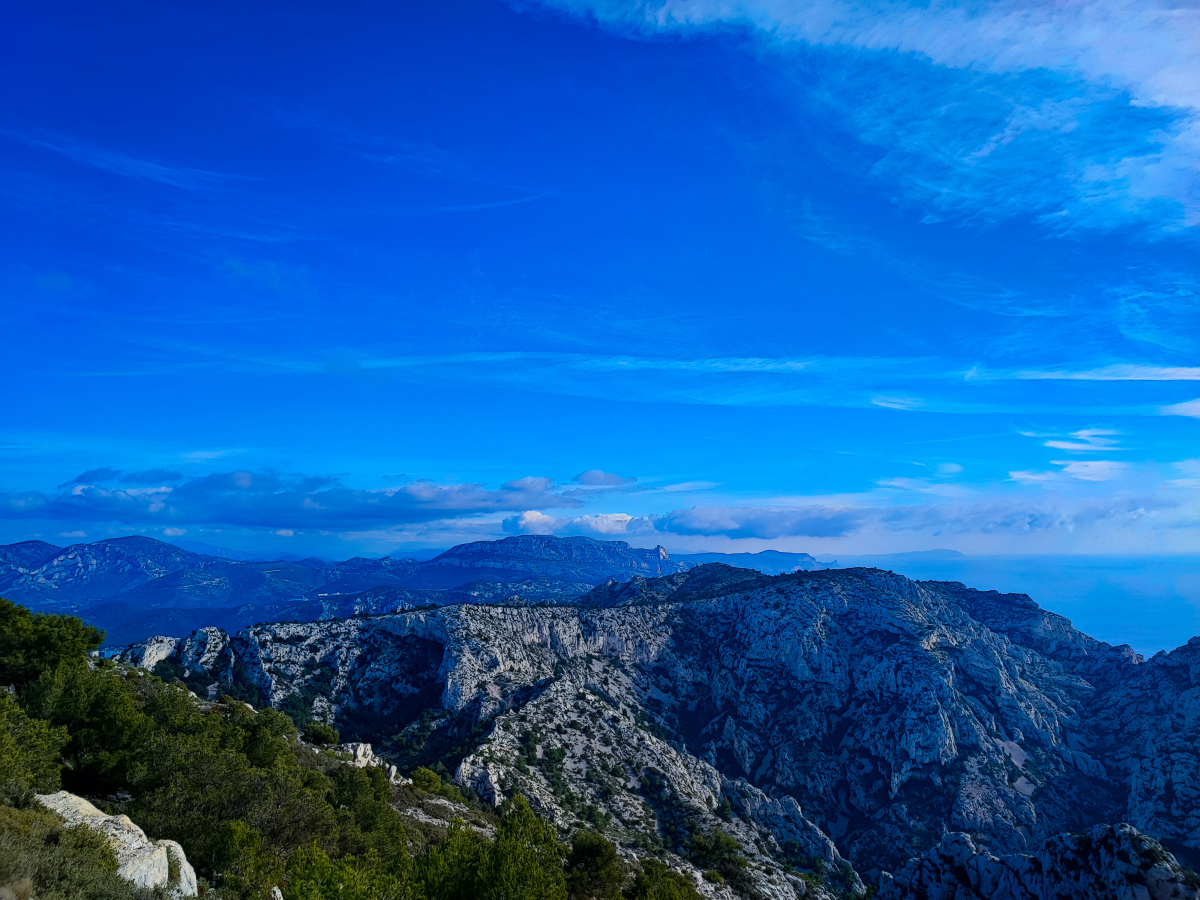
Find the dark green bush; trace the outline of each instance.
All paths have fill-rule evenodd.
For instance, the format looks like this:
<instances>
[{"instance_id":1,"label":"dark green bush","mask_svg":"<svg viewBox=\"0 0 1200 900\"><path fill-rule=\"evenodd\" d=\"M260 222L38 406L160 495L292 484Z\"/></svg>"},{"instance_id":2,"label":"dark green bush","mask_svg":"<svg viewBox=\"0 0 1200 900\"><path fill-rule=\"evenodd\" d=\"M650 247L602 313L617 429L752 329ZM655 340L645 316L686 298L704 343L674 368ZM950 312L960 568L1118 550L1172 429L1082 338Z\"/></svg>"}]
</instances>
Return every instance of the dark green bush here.
<instances>
[{"instance_id":1,"label":"dark green bush","mask_svg":"<svg viewBox=\"0 0 1200 900\"><path fill-rule=\"evenodd\" d=\"M340 741L340 737L339 733L333 726L319 722L310 722L305 731L305 738L312 743L324 746L329 745L337 745Z\"/></svg>"},{"instance_id":2,"label":"dark green bush","mask_svg":"<svg viewBox=\"0 0 1200 900\"><path fill-rule=\"evenodd\" d=\"M650 858L642 861L641 869L636 875L631 894L633 900L701 900L701 896L689 879L655 859Z\"/></svg>"},{"instance_id":3,"label":"dark green bush","mask_svg":"<svg viewBox=\"0 0 1200 900\"><path fill-rule=\"evenodd\" d=\"M434 770L420 766L412 772L413 787L458 803L468 804L467 798L463 794L456 786L448 782L444 782L441 776Z\"/></svg>"},{"instance_id":4,"label":"dark green bush","mask_svg":"<svg viewBox=\"0 0 1200 900\"><path fill-rule=\"evenodd\" d=\"M53 671L64 661L81 661L102 643L105 633L75 617L35 613L0 597L0 685L12 685L19 690L45 673Z\"/></svg>"},{"instance_id":5,"label":"dark green bush","mask_svg":"<svg viewBox=\"0 0 1200 900\"><path fill-rule=\"evenodd\" d=\"M141 711L134 691L112 672L95 670L80 659L61 661L55 669L43 672L25 691L23 701L30 714L68 730L71 739L63 751L65 787L69 790L107 791L128 784L133 775L134 753L149 740L154 725Z\"/></svg>"},{"instance_id":6,"label":"dark green bush","mask_svg":"<svg viewBox=\"0 0 1200 900\"><path fill-rule=\"evenodd\" d=\"M558 844L554 828L534 814L523 797L519 796L505 803L496 837L480 867L480 897L486 900L567 900L567 889L563 866L563 848Z\"/></svg>"},{"instance_id":7,"label":"dark green bush","mask_svg":"<svg viewBox=\"0 0 1200 900\"><path fill-rule=\"evenodd\" d=\"M47 722L29 717L12 697L0 691L0 801L21 804L34 792L46 793L59 789L61 764L60 751L68 742L69 736L65 728L53 728Z\"/></svg>"},{"instance_id":8,"label":"dark green bush","mask_svg":"<svg viewBox=\"0 0 1200 900\"><path fill-rule=\"evenodd\" d=\"M625 878L625 872L621 865L614 845L600 834L581 830L574 835L570 851L567 856L565 865L568 891L571 900L613 900L620 896L620 890Z\"/></svg>"}]
</instances>

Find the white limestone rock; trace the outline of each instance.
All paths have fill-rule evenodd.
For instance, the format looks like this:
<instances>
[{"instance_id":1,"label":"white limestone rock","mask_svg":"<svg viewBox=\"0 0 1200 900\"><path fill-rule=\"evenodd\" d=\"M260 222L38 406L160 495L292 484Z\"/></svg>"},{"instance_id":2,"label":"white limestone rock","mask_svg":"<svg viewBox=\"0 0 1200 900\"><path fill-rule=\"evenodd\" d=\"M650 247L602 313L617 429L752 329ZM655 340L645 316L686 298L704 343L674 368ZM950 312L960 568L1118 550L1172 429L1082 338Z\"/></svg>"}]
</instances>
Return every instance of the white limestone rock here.
<instances>
[{"instance_id":1,"label":"white limestone rock","mask_svg":"<svg viewBox=\"0 0 1200 900\"><path fill-rule=\"evenodd\" d=\"M1148 660L1086 636L1024 596L972 591L958 584L914 582L888 571L849 569L766 577L720 565L600 587L574 607L531 608L469 605L304 624L264 623L230 636L208 629L184 640L174 656L222 681L233 665L276 705L296 696L312 697L312 713L324 721L365 709L408 741L427 739L415 722L425 710L438 734L485 734L459 767L455 779L491 801L520 789L565 833L603 815L623 848L660 835L662 811L647 812L643 778L653 769L704 829L714 824L714 804L733 801L735 834L766 881L783 871L776 861L782 841L794 841L806 857L896 871L938 844L946 832L964 832L993 854L1028 853L1054 835L1121 819L1148 833L1200 851L1200 640ZM558 777L539 762L547 751L564 754ZM529 739L538 747L535 760L525 759Z\"/></svg>"},{"instance_id":2,"label":"white limestone rock","mask_svg":"<svg viewBox=\"0 0 1200 900\"><path fill-rule=\"evenodd\" d=\"M1200 878L1182 866L1159 844L1127 824L1096 826L1083 833L1062 834L1051 838L1034 852L997 857L978 849L968 834L947 834L938 847L921 858L911 860L896 875L883 877L878 900L1098 900L1197 900L1200 896Z\"/></svg>"},{"instance_id":3,"label":"white limestone rock","mask_svg":"<svg viewBox=\"0 0 1200 900\"><path fill-rule=\"evenodd\" d=\"M132 646L117 655L116 660L150 671L160 662L169 659L176 651L180 643L180 638L165 636L155 636Z\"/></svg>"},{"instance_id":4,"label":"white limestone rock","mask_svg":"<svg viewBox=\"0 0 1200 900\"><path fill-rule=\"evenodd\" d=\"M64 790L50 794L35 796L40 803L59 815L70 825L81 825L105 835L117 858L119 876L139 887L152 888L160 886L170 886L178 897L196 896L198 891L196 875L179 844L169 840L150 841L140 828L124 815L110 816L105 814L88 801ZM172 858L178 863L178 880L170 885L170 862Z\"/></svg>"},{"instance_id":5,"label":"white limestone rock","mask_svg":"<svg viewBox=\"0 0 1200 900\"><path fill-rule=\"evenodd\" d=\"M337 755L350 765L357 768L377 767L383 769L391 782L409 782L409 779L403 779L398 775L396 766L377 755L370 743L350 742L338 746L335 751Z\"/></svg>"}]
</instances>

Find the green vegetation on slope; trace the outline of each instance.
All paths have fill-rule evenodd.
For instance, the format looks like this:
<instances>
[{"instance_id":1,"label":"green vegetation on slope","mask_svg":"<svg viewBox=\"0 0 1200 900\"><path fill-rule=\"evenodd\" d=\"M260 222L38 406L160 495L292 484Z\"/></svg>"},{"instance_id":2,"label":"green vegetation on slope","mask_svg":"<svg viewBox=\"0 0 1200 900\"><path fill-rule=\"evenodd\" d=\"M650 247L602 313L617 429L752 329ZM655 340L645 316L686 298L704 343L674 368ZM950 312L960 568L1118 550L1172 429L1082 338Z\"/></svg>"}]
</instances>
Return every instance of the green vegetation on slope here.
<instances>
[{"instance_id":1,"label":"green vegetation on slope","mask_svg":"<svg viewBox=\"0 0 1200 900\"><path fill-rule=\"evenodd\" d=\"M287 900L468 900L614 900L627 880L629 896L644 900L698 900L688 879L651 860L630 880L610 841L582 831L567 848L519 795L502 805L492 841L458 822L441 841L406 831L394 804L396 790L379 768L355 769L299 740L294 720L278 710L253 708L227 695L217 704L194 699L184 685L87 657L104 635L73 617L36 614L0 599L0 685L12 685L0 693L0 890L47 900L86 897L149 900L156 893L136 890L115 876L116 860L102 839L83 828L65 829L54 815L33 804L32 794L64 788L93 799L111 812L125 812L152 837L178 840L202 880L202 892L215 899L258 900L279 884ZM467 799L433 770L418 769L410 791L463 803ZM336 733L310 723L309 734L320 743L337 741Z\"/></svg>"}]
</instances>

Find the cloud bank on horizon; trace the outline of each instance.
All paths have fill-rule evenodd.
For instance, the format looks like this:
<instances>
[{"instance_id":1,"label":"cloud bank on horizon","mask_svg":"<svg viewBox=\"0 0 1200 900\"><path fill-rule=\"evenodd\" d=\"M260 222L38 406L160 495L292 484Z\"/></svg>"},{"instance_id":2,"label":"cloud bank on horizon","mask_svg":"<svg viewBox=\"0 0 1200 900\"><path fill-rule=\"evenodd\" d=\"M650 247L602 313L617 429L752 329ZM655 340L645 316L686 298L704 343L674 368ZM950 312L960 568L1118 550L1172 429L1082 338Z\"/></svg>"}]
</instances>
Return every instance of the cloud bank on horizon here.
<instances>
[{"instance_id":1,"label":"cloud bank on horizon","mask_svg":"<svg viewBox=\"0 0 1200 900\"><path fill-rule=\"evenodd\" d=\"M1020 484L1070 486L1073 481L1108 483L1086 499L1063 490L998 498L954 482L962 467L944 463L926 479L893 479L880 483L879 490L854 497L801 499L748 506L704 504L639 515L607 511L571 513L598 505L615 509L647 492L703 498L716 484L654 485L598 469L585 470L563 486L546 477L523 476L491 489L479 484L440 485L419 481L386 488L354 489L337 478L239 470L188 478L176 472L124 473L109 466L88 471L62 484L57 492L24 491L0 494L0 532L70 543L140 532L159 537L262 544L263 539L295 538L297 546L330 553L366 545L372 551L517 534L576 535L648 545L663 542L686 548L760 549L776 546L847 552L872 552L899 537L907 547L932 542L951 549L1021 552L1127 552L1179 549L1200 512L1194 493L1200 482L1200 459L1178 464L1177 491L1130 490L1122 464L1088 459L1058 462L1061 469L1042 473L1012 472L1011 481ZM903 501L914 494L925 494L925 502ZM1114 494L1111 482L1125 482ZM160 484L147 476L165 475Z\"/></svg>"},{"instance_id":2,"label":"cloud bank on horizon","mask_svg":"<svg viewBox=\"0 0 1200 900\"><path fill-rule=\"evenodd\" d=\"M342 556L524 533L583 535L686 550L790 549L841 555L948 547L975 553L1200 553L1200 7L1154 0L926 2L835 0L544 0L536 4L454 0L426 8L370 2L300 14L280 0L244 9L117 9L99 38L83 5L72 16L26 7L0 40L17 91L0 98L0 320L11 337L0 376L0 540L83 541L129 533Z\"/></svg>"}]
</instances>

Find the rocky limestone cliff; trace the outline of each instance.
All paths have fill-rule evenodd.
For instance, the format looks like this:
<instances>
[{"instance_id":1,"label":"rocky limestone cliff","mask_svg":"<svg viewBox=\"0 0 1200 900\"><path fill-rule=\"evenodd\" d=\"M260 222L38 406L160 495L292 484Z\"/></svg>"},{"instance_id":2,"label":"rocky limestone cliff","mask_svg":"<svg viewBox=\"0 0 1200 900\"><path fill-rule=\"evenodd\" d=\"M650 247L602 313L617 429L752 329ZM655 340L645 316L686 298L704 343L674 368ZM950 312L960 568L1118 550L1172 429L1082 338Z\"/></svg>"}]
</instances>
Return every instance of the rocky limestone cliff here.
<instances>
[{"instance_id":1,"label":"rocky limestone cliff","mask_svg":"<svg viewBox=\"0 0 1200 900\"><path fill-rule=\"evenodd\" d=\"M900 867L939 845L945 832L966 832L979 850L999 856L1030 852L1056 834L1124 820L1188 854L1200 849L1196 771L1200 641L1150 660L1089 638L1021 596L969 591L960 585L918 583L880 570L832 570L769 577L724 566L702 566L685 573L602 586L574 607L459 606L317 623L255 625L232 637L210 629L180 642L171 658L206 678L229 682L237 672L274 704L301 703L314 715L356 729L403 765L444 757L460 782L491 798L520 789L564 831L584 823L602 828L631 852L659 846L686 855L685 835L721 827L737 838L748 860L747 883L766 897L797 890L795 867L838 872L844 859L868 875Z\"/></svg>"},{"instance_id":2,"label":"rocky limestone cliff","mask_svg":"<svg viewBox=\"0 0 1200 900\"><path fill-rule=\"evenodd\" d=\"M968 834L946 834L940 845L921 858L909 861L896 876L885 876L877 900L1098 900L1197 900L1200 896L1200 880L1155 841L1126 824L1094 827L1083 833L1064 834L1049 838L1036 852L995 857L978 849Z\"/></svg>"}]
</instances>

